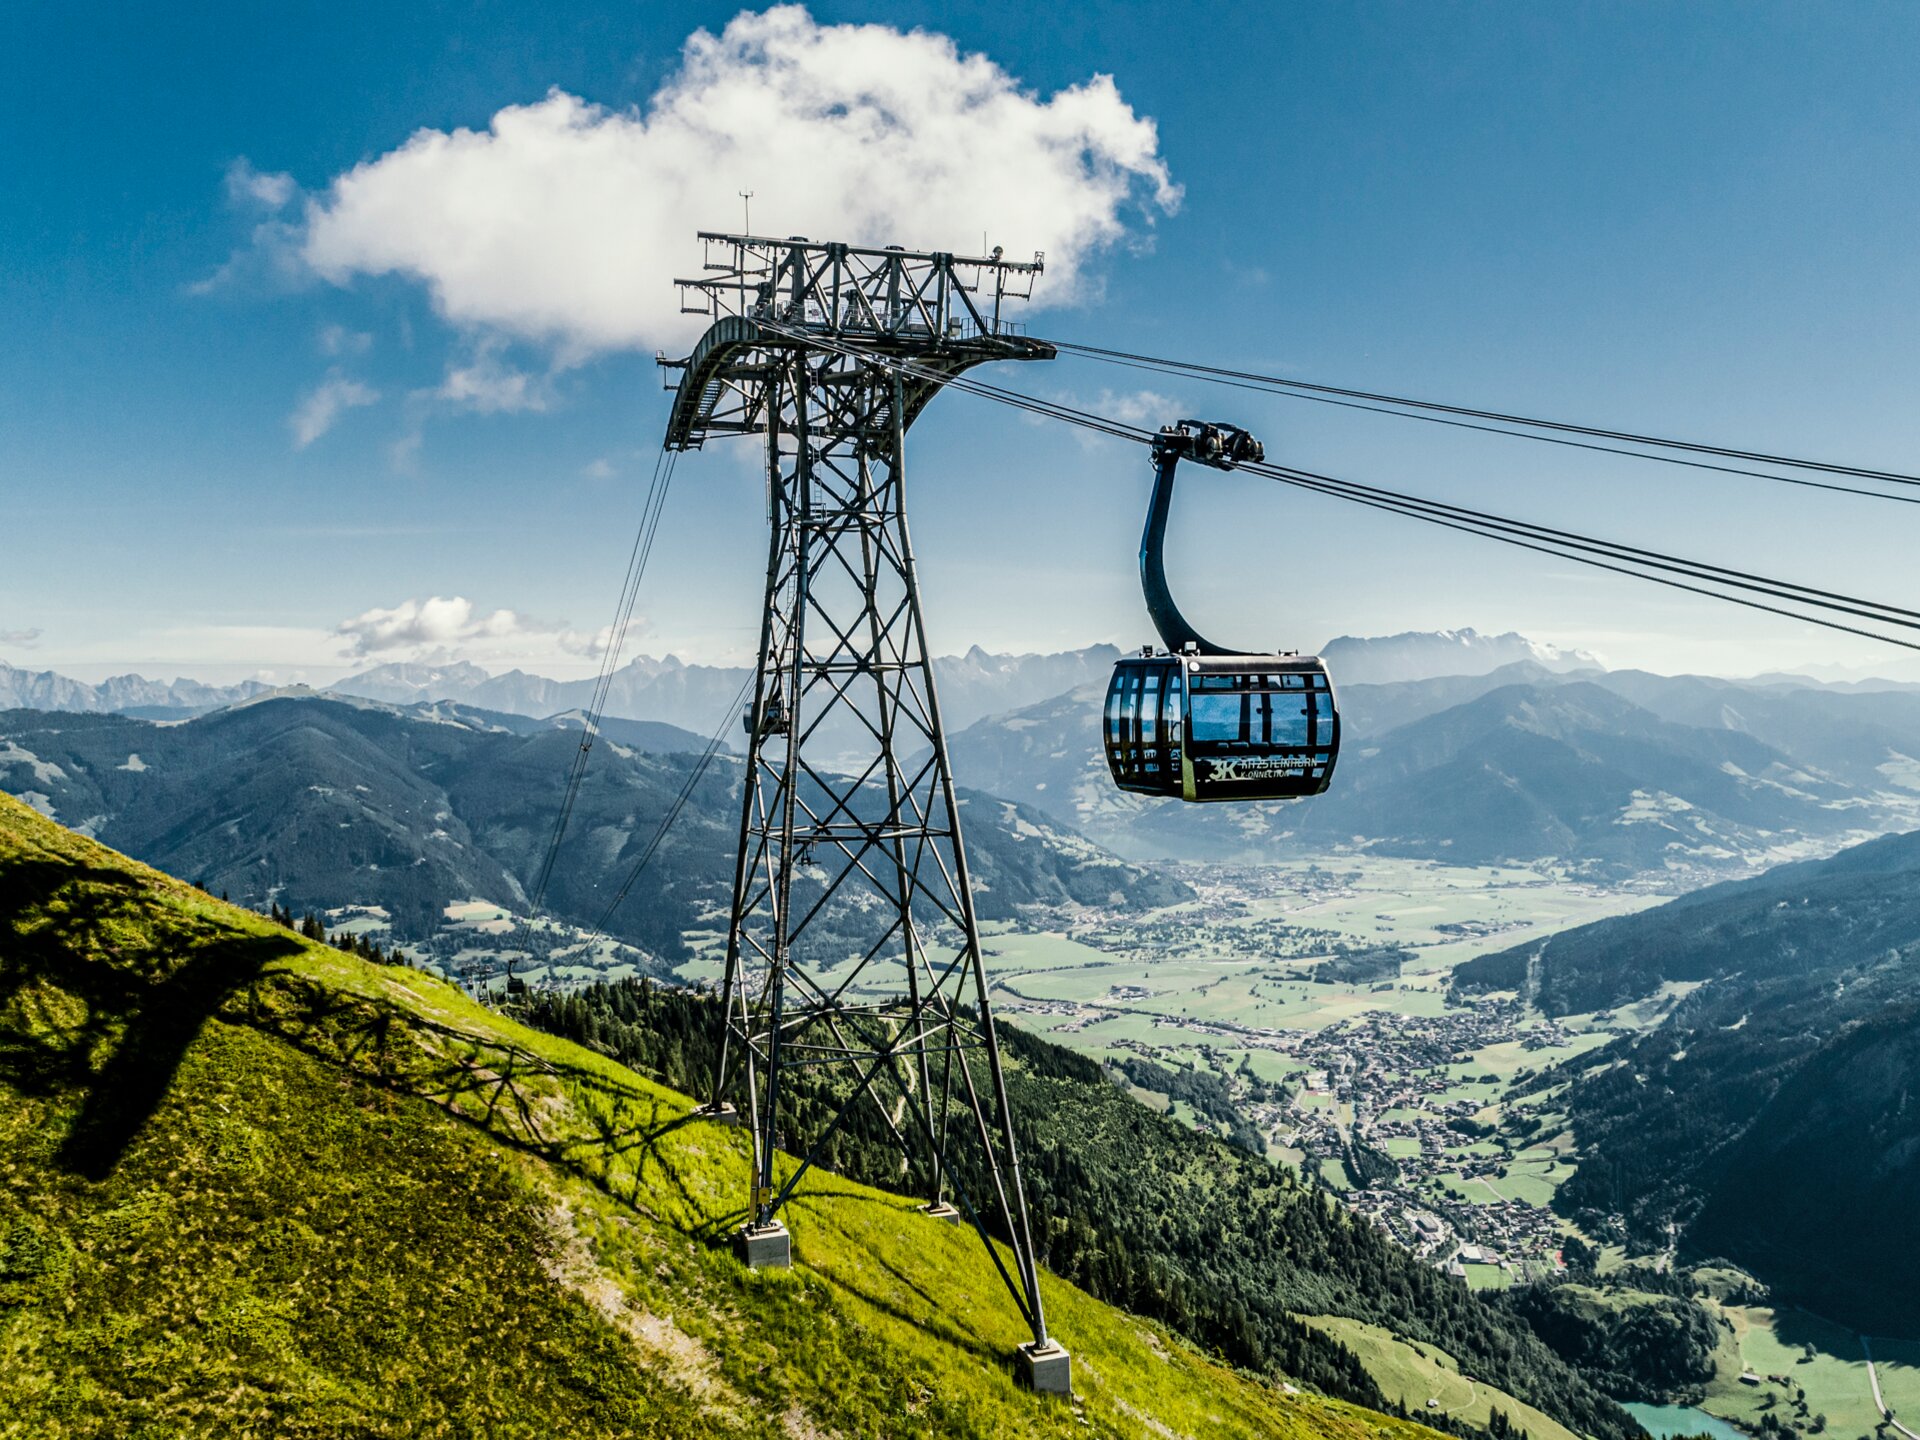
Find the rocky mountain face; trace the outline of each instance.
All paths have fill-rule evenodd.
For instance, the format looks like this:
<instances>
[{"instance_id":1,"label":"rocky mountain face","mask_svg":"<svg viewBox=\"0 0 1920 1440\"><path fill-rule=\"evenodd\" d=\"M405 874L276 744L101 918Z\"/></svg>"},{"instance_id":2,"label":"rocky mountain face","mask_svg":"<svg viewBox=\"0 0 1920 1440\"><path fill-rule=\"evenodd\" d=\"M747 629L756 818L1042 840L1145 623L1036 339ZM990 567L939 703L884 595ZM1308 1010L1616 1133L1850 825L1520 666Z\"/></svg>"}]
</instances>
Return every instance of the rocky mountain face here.
<instances>
[{"instance_id":1,"label":"rocky mountain face","mask_svg":"<svg viewBox=\"0 0 1920 1440\"><path fill-rule=\"evenodd\" d=\"M1408 632L1386 637L1336 637L1319 652L1335 675L1348 684L1377 684L1483 674L1513 664L1535 664L1555 673L1605 669L1603 662L1591 652L1565 649L1512 632L1485 636L1471 628L1430 632Z\"/></svg>"}]
</instances>

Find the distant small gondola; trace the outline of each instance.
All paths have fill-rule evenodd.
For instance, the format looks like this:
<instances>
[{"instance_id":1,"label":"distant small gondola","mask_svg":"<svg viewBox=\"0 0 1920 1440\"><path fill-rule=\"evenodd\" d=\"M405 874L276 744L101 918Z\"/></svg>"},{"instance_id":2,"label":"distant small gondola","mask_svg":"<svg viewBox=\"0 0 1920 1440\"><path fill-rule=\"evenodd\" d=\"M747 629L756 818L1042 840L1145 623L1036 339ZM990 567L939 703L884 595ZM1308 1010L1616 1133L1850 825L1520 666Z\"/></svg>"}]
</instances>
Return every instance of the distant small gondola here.
<instances>
[{"instance_id":1,"label":"distant small gondola","mask_svg":"<svg viewBox=\"0 0 1920 1440\"><path fill-rule=\"evenodd\" d=\"M1225 650L1201 638L1175 606L1166 583L1163 550L1175 468L1185 458L1222 469L1264 458L1260 442L1236 427L1185 421L1162 430L1153 443L1156 479L1139 557L1146 604L1166 650L1149 647L1116 663L1102 716L1105 749L1114 783L1122 790L1199 802L1303 798L1325 792L1331 780L1339 744L1339 719L1330 677L1320 658L1289 652L1249 654Z\"/></svg>"}]
</instances>

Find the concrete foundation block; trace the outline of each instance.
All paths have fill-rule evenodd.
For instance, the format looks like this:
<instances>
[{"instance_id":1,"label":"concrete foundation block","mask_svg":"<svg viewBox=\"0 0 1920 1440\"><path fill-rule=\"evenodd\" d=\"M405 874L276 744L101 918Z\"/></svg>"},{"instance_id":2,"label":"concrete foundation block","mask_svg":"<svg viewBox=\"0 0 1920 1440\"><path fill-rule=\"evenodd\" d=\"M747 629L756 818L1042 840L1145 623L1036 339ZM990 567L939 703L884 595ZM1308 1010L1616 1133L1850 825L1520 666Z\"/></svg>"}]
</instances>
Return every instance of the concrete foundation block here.
<instances>
[{"instance_id":1,"label":"concrete foundation block","mask_svg":"<svg viewBox=\"0 0 1920 1440\"><path fill-rule=\"evenodd\" d=\"M733 1243L736 1256L750 1269L791 1268L791 1241L789 1232L783 1224L776 1221L764 1226L748 1225L735 1234Z\"/></svg>"},{"instance_id":2,"label":"concrete foundation block","mask_svg":"<svg viewBox=\"0 0 1920 1440\"><path fill-rule=\"evenodd\" d=\"M698 1106L691 1114L693 1119L730 1126L736 1126L742 1123L739 1113L734 1105L728 1102Z\"/></svg>"},{"instance_id":3,"label":"concrete foundation block","mask_svg":"<svg viewBox=\"0 0 1920 1440\"><path fill-rule=\"evenodd\" d=\"M1038 1394L1070 1396L1072 1392L1070 1353L1055 1340L1050 1339L1044 1344L1030 1342L1019 1347L1016 1356L1016 1373L1021 1382Z\"/></svg>"},{"instance_id":4,"label":"concrete foundation block","mask_svg":"<svg viewBox=\"0 0 1920 1440\"><path fill-rule=\"evenodd\" d=\"M945 1223L956 1224L962 1219L961 1214L956 1207L944 1201L921 1206L921 1212L929 1218Z\"/></svg>"}]
</instances>

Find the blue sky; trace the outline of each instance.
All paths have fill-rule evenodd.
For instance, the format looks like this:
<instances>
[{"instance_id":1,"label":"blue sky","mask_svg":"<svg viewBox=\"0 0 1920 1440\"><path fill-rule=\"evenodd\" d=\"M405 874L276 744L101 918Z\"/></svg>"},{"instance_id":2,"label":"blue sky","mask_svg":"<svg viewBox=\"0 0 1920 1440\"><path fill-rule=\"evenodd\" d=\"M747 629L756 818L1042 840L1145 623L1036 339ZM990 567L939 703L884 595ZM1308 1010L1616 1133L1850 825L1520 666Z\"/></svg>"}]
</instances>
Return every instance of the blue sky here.
<instances>
[{"instance_id":1,"label":"blue sky","mask_svg":"<svg viewBox=\"0 0 1920 1440\"><path fill-rule=\"evenodd\" d=\"M358 165L382 166L419 130L485 129L498 112L560 95L642 117L684 70L689 35L724 33L737 6L124 6L111 25L72 7L15 8L0 95L0 378L0 660L75 673L329 678L377 660L434 655L569 674L591 670L589 639L609 618L665 410L643 301L621 339L580 339L602 277L537 252L467 308L430 274L384 273L374 252L418 237L356 230L333 274L311 263L309 204L352 230L332 182ZM1105 210L1106 238L1046 218L1074 302L1035 310L1035 332L1519 411L1910 470L1920 461L1920 88L1920 9L1903 4L811 6L809 26L925 27L1000 68L1041 125L1059 93L1110 74L1122 113L1155 126L1151 161L1180 192L1177 207L1143 161ZM1255 646L1447 626L1512 629L1649 668L1737 673L1822 663L1901 670L1894 653L1240 478L1187 485L1175 524L1174 582L1201 628ZM1920 508L1785 490L1167 381L1064 359L1017 382L1095 408L1178 409L1247 423L1287 462L1908 604ZM1148 479L1140 456L952 394L915 433L913 521L938 649L1032 650L1148 639L1132 563ZM680 465L633 647L715 661L744 659L755 635L764 510L754 454L713 449ZM792 163L731 148L696 206L668 184L608 208L613 244L635 215L636 276L692 266L694 229L737 221L712 193L778 194ZM1049 195L996 195L1027 171L1005 138L961 144L959 193L901 190L902 222L966 215L967 234L901 238L958 249L1047 213ZM567 321L513 321L520 299L579 281ZM409 203L466 203L457 178ZM466 603L412 625L429 596Z\"/></svg>"}]
</instances>

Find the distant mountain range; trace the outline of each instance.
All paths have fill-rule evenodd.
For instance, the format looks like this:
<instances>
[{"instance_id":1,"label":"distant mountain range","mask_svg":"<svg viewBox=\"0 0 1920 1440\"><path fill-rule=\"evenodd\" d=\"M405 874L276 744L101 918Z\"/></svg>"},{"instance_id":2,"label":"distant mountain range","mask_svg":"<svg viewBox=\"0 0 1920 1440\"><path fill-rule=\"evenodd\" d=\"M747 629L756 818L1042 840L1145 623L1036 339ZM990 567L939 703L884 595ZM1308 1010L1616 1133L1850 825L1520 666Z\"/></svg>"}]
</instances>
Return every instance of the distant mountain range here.
<instances>
[{"instance_id":1,"label":"distant mountain range","mask_svg":"<svg viewBox=\"0 0 1920 1440\"><path fill-rule=\"evenodd\" d=\"M1051 655L993 656L979 649L935 662L957 775L1134 859L1239 859L1350 848L1471 863L1564 860L1602 879L1679 870L1681 882L1803 857L1920 822L1920 687L1819 684L1786 676L1743 682L1600 669L1591 655L1556 650L1523 637L1458 630L1329 643L1345 727L1342 756L1332 792L1309 803L1206 807L1144 800L1112 789L1099 743L1098 710L1116 650L1108 645ZM594 685L461 664L387 664L340 682L325 693L406 707L452 705L492 715L578 725ZM607 723L668 726L659 732L621 731L630 747L657 753L700 749L717 726L725 744L739 744L731 713L747 671L640 656L614 674ZM90 688L55 675L0 668L0 699L22 706L179 718L274 693L256 683L224 688L123 677ZM863 739L848 723L817 732L824 755Z\"/></svg>"},{"instance_id":2,"label":"distant mountain range","mask_svg":"<svg viewBox=\"0 0 1920 1440\"><path fill-rule=\"evenodd\" d=\"M130 674L111 678L98 684L88 684L48 671L26 671L0 660L0 709L32 709L78 713L122 713L160 718L201 712L253 697L271 688L266 682L248 681L229 686L216 686L185 678L165 683Z\"/></svg>"},{"instance_id":3,"label":"distant mountain range","mask_svg":"<svg viewBox=\"0 0 1920 1440\"><path fill-rule=\"evenodd\" d=\"M944 721L953 729L1096 680L1102 684L1120 652L1113 646L1095 646L1084 650L1040 655L991 655L976 646L963 655L934 661ZM595 680L558 681L516 670L495 676L475 665L462 662L441 666L400 663L384 665L334 683L328 691L405 705L430 700L453 700L490 710L540 717L591 705ZM730 709L748 677L747 668L689 665L672 656L663 659L641 656L619 668L610 681L605 711L610 715L666 721L709 736L719 725L730 742L735 736ZM827 730L823 742L831 750L834 732Z\"/></svg>"},{"instance_id":4,"label":"distant mountain range","mask_svg":"<svg viewBox=\"0 0 1920 1440\"><path fill-rule=\"evenodd\" d=\"M1567 650L1511 632L1490 636L1468 628L1433 632L1408 632L1386 637L1361 638L1344 636L1331 640L1319 651L1339 684L1369 684L1425 680L1443 676L1480 675L1517 663L1534 663L1556 673L1606 668L1598 656L1583 650Z\"/></svg>"},{"instance_id":5,"label":"distant mountain range","mask_svg":"<svg viewBox=\"0 0 1920 1440\"><path fill-rule=\"evenodd\" d=\"M1456 994L1521 989L1551 1015L1598 1011L1680 985L1661 1024L1645 1035L1629 1035L1538 1076L1531 1087L1555 1093L1548 1109L1570 1117L1580 1167L1555 1202L1590 1221L1621 1213L1642 1247L1663 1248L1672 1225L1693 1257L1727 1255L1800 1302L1864 1331L1920 1334L1920 1253L1913 1248L1915 1194L1920 1192L1920 832L1886 837L1817 861L1779 867L1757 878L1700 890L1652 910L1572 929L1550 940L1467 961L1453 972Z\"/></svg>"},{"instance_id":6,"label":"distant mountain range","mask_svg":"<svg viewBox=\"0 0 1920 1440\"><path fill-rule=\"evenodd\" d=\"M427 664L403 662L381 665L326 686L325 692L403 705L449 700L497 713L543 718L589 707L597 682L592 678L562 681L515 670L496 675L472 663ZM976 646L964 654L934 661L944 720L952 728L1105 678L1120 651L1105 645L1055 654L993 655ZM275 687L259 680L219 687L186 678L164 683L129 674L91 685L50 671L26 671L0 661L0 709L32 709L78 713L127 713L149 718L181 718L271 693ZM732 741L731 717L722 714L741 690L748 671L743 667L715 667L641 656L616 670L608 691L606 714L616 717L667 722L708 737L719 725Z\"/></svg>"},{"instance_id":7,"label":"distant mountain range","mask_svg":"<svg viewBox=\"0 0 1920 1440\"><path fill-rule=\"evenodd\" d=\"M1038 807L1128 856L1212 859L1360 846L1384 853L1477 863L1563 859L1609 876L1673 868L1752 869L1920 822L1920 692L1827 690L1807 682L1771 685L1621 671L1560 673L1525 660L1479 675L1340 686L1343 752L1330 793L1311 801L1247 806L1194 806L1121 794L1111 786L1099 740L1100 689L1089 687L974 724L950 740L956 771L983 788Z\"/></svg>"},{"instance_id":8,"label":"distant mountain range","mask_svg":"<svg viewBox=\"0 0 1920 1440\"><path fill-rule=\"evenodd\" d=\"M468 661L441 663L398 662L382 664L324 687L327 691L401 705L450 700L501 713L541 718L590 705L595 679L556 680L515 669L498 675ZM1084 685L1104 682L1120 651L1109 644L1072 651L1025 655L991 654L979 647L934 661L944 721L956 730L988 715L1013 710ZM1464 629L1368 639L1341 636L1325 649L1339 676L1354 681L1416 679L1445 674L1480 674L1507 663L1526 659L1556 669L1591 668L1599 662L1584 652L1564 652L1513 633L1489 637ZM126 713L161 719L196 714L259 696L276 687L257 679L221 687L186 678L164 683L128 673L93 685L49 671L27 671L0 661L0 707L90 713ZM640 655L614 673L606 713L623 718L665 721L708 736L724 718L720 712L743 686L745 668L688 664L671 655L662 659Z\"/></svg>"},{"instance_id":9,"label":"distant mountain range","mask_svg":"<svg viewBox=\"0 0 1920 1440\"><path fill-rule=\"evenodd\" d=\"M273 901L296 909L375 905L387 912L397 937L422 941L443 928L447 906L476 898L523 914L550 839L562 779L577 748L578 716L540 722L439 701L406 708L346 697L271 695L181 723L156 723L124 716L0 712L0 787L89 836L260 909ZM615 721L596 748L547 892L547 910L560 920L591 928L674 802L703 738L656 722ZM963 790L962 805L981 914L1004 918L1030 902L1165 904L1189 894L1181 882L1122 863L1036 811ZM639 889L613 917L607 932L669 962L684 957L683 933L724 901L731 883L741 764L724 757L697 787Z\"/></svg>"}]
</instances>

